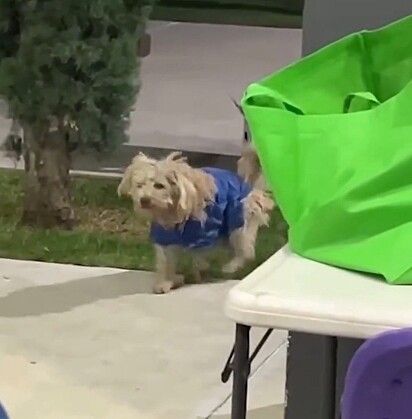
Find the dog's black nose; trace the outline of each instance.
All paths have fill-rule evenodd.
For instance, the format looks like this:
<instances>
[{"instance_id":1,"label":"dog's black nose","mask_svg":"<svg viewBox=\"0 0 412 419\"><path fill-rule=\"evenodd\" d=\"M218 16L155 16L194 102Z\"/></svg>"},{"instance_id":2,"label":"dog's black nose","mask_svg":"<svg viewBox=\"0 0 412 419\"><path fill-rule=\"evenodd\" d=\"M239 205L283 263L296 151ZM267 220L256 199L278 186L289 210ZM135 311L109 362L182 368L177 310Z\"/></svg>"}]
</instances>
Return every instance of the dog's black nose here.
<instances>
[{"instance_id":1,"label":"dog's black nose","mask_svg":"<svg viewBox=\"0 0 412 419\"><path fill-rule=\"evenodd\" d=\"M140 203L143 208L146 208L150 206L151 204L151 199L148 197L143 197L140 199Z\"/></svg>"}]
</instances>

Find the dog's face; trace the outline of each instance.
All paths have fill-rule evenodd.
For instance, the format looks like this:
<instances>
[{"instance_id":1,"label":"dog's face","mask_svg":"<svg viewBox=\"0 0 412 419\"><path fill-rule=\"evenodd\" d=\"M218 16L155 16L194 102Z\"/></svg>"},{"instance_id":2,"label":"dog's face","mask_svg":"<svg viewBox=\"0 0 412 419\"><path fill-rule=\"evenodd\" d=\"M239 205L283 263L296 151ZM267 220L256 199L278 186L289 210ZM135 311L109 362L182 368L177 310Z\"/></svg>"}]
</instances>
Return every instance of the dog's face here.
<instances>
[{"instance_id":1,"label":"dog's face","mask_svg":"<svg viewBox=\"0 0 412 419\"><path fill-rule=\"evenodd\" d=\"M192 169L178 153L173 153L166 158L158 161L147 157L141 154L134 158L131 165L127 168L118 189L118 194L131 197L136 211L143 211L159 221L174 222L179 222L198 212L203 209L205 200L210 199L214 193L214 183L210 186L208 176L206 182L202 183L204 174L200 175L196 169Z\"/></svg>"},{"instance_id":2,"label":"dog's face","mask_svg":"<svg viewBox=\"0 0 412 419\"><path fill-rule=\"evenodd\" d=\"M132 196L133 200L138 207L147 211L170 210L177 206L180 200L181 194L177 185L176 178L173 173L166 172L160 167L155 165L155 166L144 172L140 171L135 172L133 179Z\"/></svg>"},{"instance_id":3,"label":"dog's face","mask_svg":"<svg viewBox=\"0 0 412 419\"><path fill-rule=\"evenodd\" d=\"M150 212L158 210L164 210L173 206L176 195L175 186L173 182L173 176L162 170L157 161L149 158L142 154L134 158L132 163L126 170L123 178L119 186L118 191L119 195L125 195L130 197L133 201L135 209Z\"/></svg>"}]
</instances>

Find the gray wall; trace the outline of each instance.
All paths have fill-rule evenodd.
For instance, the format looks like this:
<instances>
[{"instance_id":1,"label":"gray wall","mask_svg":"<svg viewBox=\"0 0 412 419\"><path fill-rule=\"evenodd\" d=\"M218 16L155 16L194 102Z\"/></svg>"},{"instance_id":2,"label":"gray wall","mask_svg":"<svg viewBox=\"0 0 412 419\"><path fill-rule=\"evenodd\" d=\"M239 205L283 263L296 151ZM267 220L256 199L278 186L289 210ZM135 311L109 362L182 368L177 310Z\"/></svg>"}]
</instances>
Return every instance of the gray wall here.
<instances>
[{"instance_id":1,"label":"gray wall","mask_svg":"<svg viewBox=\"0 0 412 419\"><path fill-rule=\"evenodd\" d=\"M305 0L305 4L303 16L303 42L302 47L303 55L306 55L349 33L366 29L374 29L398 19L406 16L412 13L412 0Z\"/></svg>"}]
</instances>

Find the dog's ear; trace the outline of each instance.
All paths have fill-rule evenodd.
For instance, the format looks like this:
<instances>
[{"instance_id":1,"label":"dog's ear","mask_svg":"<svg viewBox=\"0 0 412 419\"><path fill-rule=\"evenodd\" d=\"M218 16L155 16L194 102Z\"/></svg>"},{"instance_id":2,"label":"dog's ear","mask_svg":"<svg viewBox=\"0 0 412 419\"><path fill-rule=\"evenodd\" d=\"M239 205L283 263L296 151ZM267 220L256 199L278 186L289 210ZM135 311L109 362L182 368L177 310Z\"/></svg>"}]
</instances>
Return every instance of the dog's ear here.
<instances>
[{"instance_id":1,"label":"dog's ear","mask_svg":"<svg viewBox=\"0 0 412 419\"><path fill-rule=\"evenodd\" d=\"M182 156L182 152L180 151L173 151L175 152L171 152L165 159L166 162L185 163L187 162L187 158Z\"/></svg>"},{"instance_id":2,"label":"dog's ear","mask_svg":"<svg viewBox=\"0 0 412 419\"><path fill-rule=\"evenodd\" d=\"M166 161L174 161L181 157L182 156L182 152L180 151L174 151L170 153L169 154L166 158Z\"/></svg>"},{"instance_id":3,"label":"dog's ear","mask_svg":"<svg viewBox=\"0 0 412 419\"><path fill-rule=\"evenodd\" d=\"M193 184L187 179L185 175L178 170L172 170L168 173L167 178L170 184L176 188L177 192L177 205L181 210L186 211L191 211L193 208L193 202L195 195L196 197L197 192Z\"/></svg>"},{"instance_id":4,"label":"dog's ear","mask_svg":"<svg viewBox=\"0 0 412 419\"><path fill-rule=\"evenodd\" d=\"M154 163L153 159L152 159L141 152L140 152L133 158L132 163L132 165L135 165L141 163L147 163L154 164Z\"/></svg>"},{"instance_id":5,"label":"dog's ear","mask_svg":"<svg viewBox=\"0 0 412 419\"><path fill-rule=\"evenodd\" d=\"M133 165L130 165L125 171L122 179L118 187L117 192L119 197L124 196L130 196L132 185Z\"/></svg>"}]
</instances>

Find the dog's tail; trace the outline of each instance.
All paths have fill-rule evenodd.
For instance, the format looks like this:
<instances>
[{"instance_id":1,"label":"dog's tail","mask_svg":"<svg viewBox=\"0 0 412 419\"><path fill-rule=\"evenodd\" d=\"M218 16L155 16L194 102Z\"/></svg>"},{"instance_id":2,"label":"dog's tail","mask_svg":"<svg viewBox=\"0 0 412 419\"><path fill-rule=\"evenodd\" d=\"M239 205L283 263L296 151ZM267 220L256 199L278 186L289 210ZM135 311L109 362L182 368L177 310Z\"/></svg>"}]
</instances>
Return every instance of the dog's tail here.
<instances>
[{"instance_id":1,"label":"dog's tail","mask_svg":"<svg viewBox=\"0 0 412 419\"><path fill-rule=\"evenodd\" d=\"M275 204L274 200L270 197L268 193L262 190L258 189L253 189L250 193L245 200L245 217L256 222L258 226L266 226L269 224L271 211L275 208Z\"/></svg>"}]
</instances>

